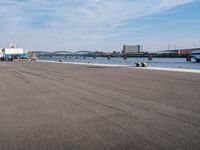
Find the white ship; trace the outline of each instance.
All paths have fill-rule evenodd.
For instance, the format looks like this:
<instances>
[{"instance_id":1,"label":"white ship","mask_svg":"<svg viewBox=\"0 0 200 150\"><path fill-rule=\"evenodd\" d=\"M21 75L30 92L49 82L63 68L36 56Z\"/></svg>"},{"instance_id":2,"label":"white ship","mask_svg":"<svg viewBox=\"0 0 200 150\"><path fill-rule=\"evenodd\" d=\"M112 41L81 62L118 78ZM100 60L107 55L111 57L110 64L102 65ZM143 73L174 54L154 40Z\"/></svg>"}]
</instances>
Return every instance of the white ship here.
<instances>
[{"instance_id":1,"label":"white ship","mask_svg":"<svg viewBox=\"0 0 200 150\"><path fill-rule=\"evenodd\" d=\"M197 62L200 62L200 50L196 50L192 52L191 55Z\"/></svg>"},{"instance_id":2,"label":"white ship","mask_svg":"<svg viewBox=\"0 0 200 150\"><path fill-rule=\"evenodd\" d=\"M21 48L17 48L16 44L17 46L17 44L12 42L12 44L11 42L9 48L5 48L1 50L0 55L2 57L6 59L15 58L23 58L27 57L27 51Z\"/></svg>"}]
</instances>

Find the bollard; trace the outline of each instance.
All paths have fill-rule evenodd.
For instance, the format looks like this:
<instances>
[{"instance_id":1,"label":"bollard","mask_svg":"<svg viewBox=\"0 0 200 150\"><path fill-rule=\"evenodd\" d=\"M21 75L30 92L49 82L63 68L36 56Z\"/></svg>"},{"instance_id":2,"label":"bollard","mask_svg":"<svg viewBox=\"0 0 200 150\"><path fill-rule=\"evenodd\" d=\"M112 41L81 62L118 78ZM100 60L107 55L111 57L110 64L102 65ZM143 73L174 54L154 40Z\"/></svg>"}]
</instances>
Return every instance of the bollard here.
<instances>
[{"instance_id":1,"label":"bollard","mask_svg":"<svg viewBox=\"0 0 200 150\"><path fill-rule=\"evenodd\" d=\"M144 62L141 63L142 67L147 67L147 63L142 63Z\"/></svg>"},{"instance_id":2,"label":"bollard","mask_svg":"<svg viewBox=\"0 0 200 150\"><path fill-rule=\"evenodd\" d=\"M150 53L148 56L148 60L151 61L152 61L153 57Z\"/></svg>"},{"instance_id":3,"label":"bollard","mask_svg":"<svg viewBox=\"0 0 200 150\"><path fill-rule=\"evenodd\" d=\"M110 55L108 56L107 57L108 60L112 58L111 57Z\"/></svg>"},{"instance_id":4,"label":"bollard","mask_svg":"<svg viewBox=\"0 0 200 150\"><path fill-rule=\"evenodd\" d=\"M32 58L31 61L36 61L36 59L34 58Z\"/></svg>"},{"instance_id":5,"label":"bollard","mask_svg":"<svg viewBox=\"0 0 200 150\"><path fill-rule=\"evenodd\" d=\"M141 67L141 62L137 62L135 63L136 67Z\"/></svg>"},{"instance_id":6,"label":"bollard","mask_svg":"<svg viewBox=\"0 0 200 150\"><path fill-rule=\"evenodd\" d=\"M123 58L125 60L127 60L128 56L127 58L127 55L124 55Z\"/></svg>"}]
</instances>

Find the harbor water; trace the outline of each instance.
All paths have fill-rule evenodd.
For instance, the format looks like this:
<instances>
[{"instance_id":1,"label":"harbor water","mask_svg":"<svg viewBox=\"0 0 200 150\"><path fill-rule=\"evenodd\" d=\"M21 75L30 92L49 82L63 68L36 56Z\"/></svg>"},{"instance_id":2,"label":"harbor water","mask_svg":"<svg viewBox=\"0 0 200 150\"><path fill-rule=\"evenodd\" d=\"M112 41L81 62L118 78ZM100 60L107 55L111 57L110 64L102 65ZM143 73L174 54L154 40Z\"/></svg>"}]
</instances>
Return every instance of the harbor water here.
<instances>
[{"instance_id":1,"label":"harbor water","mask_svg":"<svg viewBox=\"0 0 200 150\"><path fill-rule=\"evenodd\" d=\"M103 64L120 65L135 66L135 63L138 62L145 62L151 67L171 68L175 68L190 69L200 70L200 63L198 63L194 60L190 61L192 62L187 62L185 58L153 58L153 60L152 61L148 61L148 58L129 58L126 60L125 60L122 58L112 58L108 59L105 57L96 57L96 59L95 59L92 57L87 57L85 58L81 57L75 58L77 57L71 57L66 58L64 57L60 57L56 56L58 57L39 57L39 60L58 61L62 59L65 62L73 62L88 63Z\"/></svg>"}]
</instances>

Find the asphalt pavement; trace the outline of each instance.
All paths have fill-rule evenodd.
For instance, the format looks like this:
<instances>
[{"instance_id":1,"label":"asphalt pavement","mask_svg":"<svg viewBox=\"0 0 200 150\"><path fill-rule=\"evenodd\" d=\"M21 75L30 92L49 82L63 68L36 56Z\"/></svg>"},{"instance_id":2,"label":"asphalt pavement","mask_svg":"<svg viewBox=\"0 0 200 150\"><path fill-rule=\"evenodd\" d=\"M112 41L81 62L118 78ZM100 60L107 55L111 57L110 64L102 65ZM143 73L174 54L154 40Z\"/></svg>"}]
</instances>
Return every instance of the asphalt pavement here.
<instances>
[{"instance_id":1,"label":"asphalt pavement","mask_svg":"<svg viewBox=\"0 0 200 150\"><path fill-rule=\"evenodd\" d=\"M150 70L143 70L131 68L119 67L90 66L82 65L62 64L39 62L0 62L0 150L163 150L200 150L200 74Z\"/></svg>"}]
</instances>

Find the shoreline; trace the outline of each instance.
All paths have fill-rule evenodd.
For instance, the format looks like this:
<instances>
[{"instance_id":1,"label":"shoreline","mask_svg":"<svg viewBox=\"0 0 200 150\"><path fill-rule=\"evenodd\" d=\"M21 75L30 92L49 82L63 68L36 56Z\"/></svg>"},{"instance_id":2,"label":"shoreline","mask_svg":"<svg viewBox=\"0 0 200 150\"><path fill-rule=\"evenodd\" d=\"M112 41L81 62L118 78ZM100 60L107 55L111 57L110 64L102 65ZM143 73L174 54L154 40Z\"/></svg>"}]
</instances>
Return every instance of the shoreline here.
<instances>
[{"instance_id":1,"label":"shoreline","mask_svg":"<svg viewBox=\"0 0 200 150\"><path fill-rule=\"evenodd\" d=\"M64 64L82 65L87 65L98 66L113 67L121 67L132 68L137 69L148 70L163 71L181 72L190 73L195 73L200 74L200 70L191 69L177 68L172 68L156 67L138 67L125 65L121 65L107 64L90 63L72 62L64 62L52 61L40 60L36 60L39 62L57 63Z\"/></svg>"}]
</instances>

